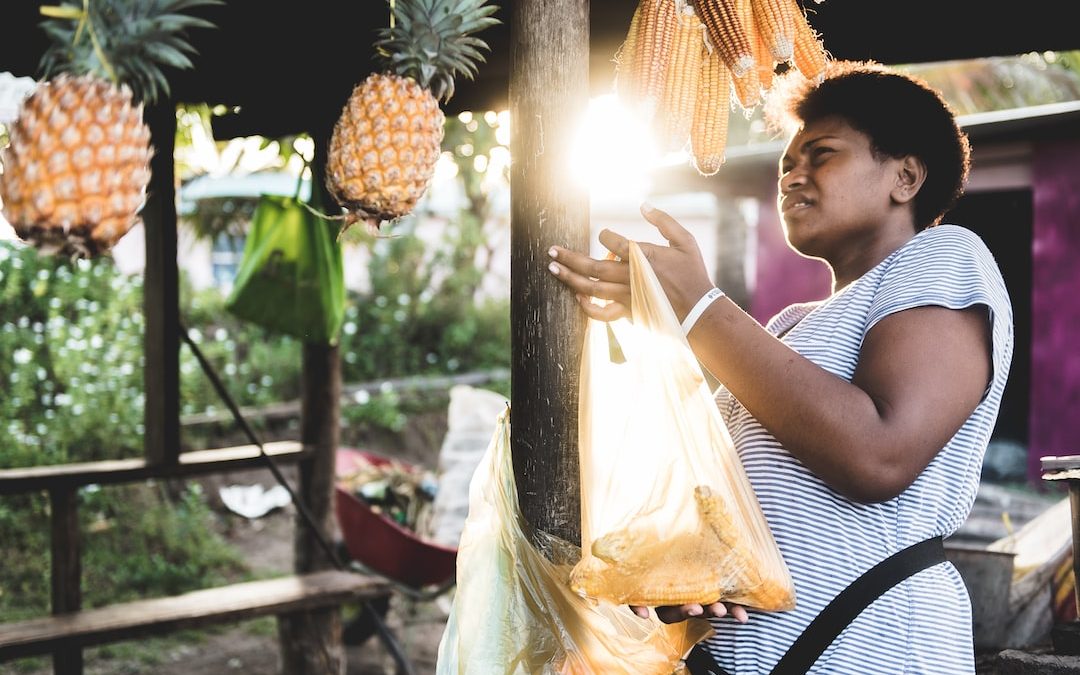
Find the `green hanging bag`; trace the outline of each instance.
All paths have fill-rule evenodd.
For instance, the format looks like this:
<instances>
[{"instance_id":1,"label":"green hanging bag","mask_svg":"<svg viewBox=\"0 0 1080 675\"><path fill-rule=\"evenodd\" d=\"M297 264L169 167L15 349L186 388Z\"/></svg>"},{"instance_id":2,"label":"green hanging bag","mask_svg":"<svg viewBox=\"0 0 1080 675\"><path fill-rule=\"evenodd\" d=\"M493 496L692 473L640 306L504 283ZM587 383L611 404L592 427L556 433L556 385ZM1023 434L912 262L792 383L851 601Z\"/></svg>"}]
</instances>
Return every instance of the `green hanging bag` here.
<instances>
[{"instance_id":1,"label":"green hanging bag","mask_svg":"<svg viewBox=\"0 0 1080 675\"><path fill-rule=\"evenodd\" d=\"M272 330L290 335L311 343L335 344L344 319L345 299L342 250L337 240L337 227L315 214L296 198L264 194L260 196L247 238L242 260L226 308L231 314Z\"/></svg>"}]
</instances>

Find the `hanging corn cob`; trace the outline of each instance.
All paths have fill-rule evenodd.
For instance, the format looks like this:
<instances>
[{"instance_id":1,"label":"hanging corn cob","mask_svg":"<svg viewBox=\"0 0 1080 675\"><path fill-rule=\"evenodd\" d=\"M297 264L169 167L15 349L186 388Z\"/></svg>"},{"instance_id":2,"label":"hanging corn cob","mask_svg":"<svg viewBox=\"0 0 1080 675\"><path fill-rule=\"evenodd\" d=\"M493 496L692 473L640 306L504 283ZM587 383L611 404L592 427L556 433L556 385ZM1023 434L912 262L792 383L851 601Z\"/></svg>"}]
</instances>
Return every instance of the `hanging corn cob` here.
<instances>
[{"instance_id":1,"label":"hanging corn cob","mask_svg":"<svg viewBox=\"0 0 1080 675\"><path fill-rule=\"evenodd\" d=\"M776 61L762 39L760 33L755 31L754 40L754 49L756 66L758 77L762 91L770 91L775 73Z\"/></svg>"},{"instance_id":2,"label":"hanging corn cob","mask_svg":"<svg viewBox=\"0 0 1080 675\"><path fill-rule=\"evenodd\" d=\"M730 104L731 73L716 52L705 54L697 96L695 102L693 123L691 130L691 144L694 166L703 175L713 175L718 171L724 160Z\"/></svg>"},{"instance_id":3,"label":"hanging corn cob","mask_svg":"<svg viewBox=\"0 0 1080 675\"><path fill-rule=\"evenodd\" d=\"M741 77L754 66L753 52L742 21L739 15L736 0L698 0L694 6L706 28L706 32L711 45L720 55L723 61L734 77Z\"/></svg>"},{"instance_id":4,"label":"hanging corn cob","mask_svg":"<svg viewBox=\"0 0 1080 675\"><path fill-rule=\"evenodd\" d=\"M793 61L795 67L809 79L819 78L828 56L796 0L640 0L617 56L616 91L621 101L651 123L664 150L682 150L689 136L694 166L706 176L715 173L722 164L733 94L748 117L772 86L776 64Z\"/></svg>"},{"instance_id":5,"label":"hanging corn cob","mask_svg":"<svg viewBox=\"0 0 1080 675\"><path fill-rule=\"evenodd\" d=\"M757 64L755 56L755 63L741 76L733 77L733 85L736 98L748 116L761 100L761 88ZM750 0L734 0L737 14L746 34L747 41L751 46L751 53L755 52L753 48L758 39L754 15L755 13Z\"/></svg>"},{"instance_id":6,"label":"hanging corn cob","mask_svg":"<svg viewBox=\"0 0 1080 675\"><path fill-rule=\"evenodd\" d=\"M640 14L633 39L633 49L630 60L632 107L637 108L649 120L659 107L664 94L665 84L672 58L675 25L677 21L675 0L642 0L638 10Z\"/></svg>"},{"instance_id":7,"label":"hanging corn cob","mask_svg":"<svg viewBox=\"0 0 1080 675\"><path fill-rule=\"evenodd\" d=\"M753 14L756 25L763 41L775 59L782 62L788 61L792 58L795 33L795 14L802 12L794 0L753 0Z\"/></svg>"},{"instance_id":8,"label":"hanging corn cob","mask_svg":"<svg viewBox=\"0 0 1080 675\"><path fill-rule=\"evenodd\" d=\"M793 62L796 68L804 77L815 81L821 78L825 70L827 58L823 45L816 33L810 26L803 12L797 12L795 18L795 38L793 52Z\"/></svg>"},{"instance_id":9,"label":"hanging corn cob","mask_svg":"<svg viewBox=\"0 0 1080 675\"><path fill-rule=\"evenodd\" d=\"M675 151L681 150L688 140L694 113L694 106L699 83L704 48L702 35L703 27L699 18L691 10L678 12L674 30L674 46L671 65L665 84L663 101L657 115L660 143L664 149Z\"/></svg>"}]
</instances>

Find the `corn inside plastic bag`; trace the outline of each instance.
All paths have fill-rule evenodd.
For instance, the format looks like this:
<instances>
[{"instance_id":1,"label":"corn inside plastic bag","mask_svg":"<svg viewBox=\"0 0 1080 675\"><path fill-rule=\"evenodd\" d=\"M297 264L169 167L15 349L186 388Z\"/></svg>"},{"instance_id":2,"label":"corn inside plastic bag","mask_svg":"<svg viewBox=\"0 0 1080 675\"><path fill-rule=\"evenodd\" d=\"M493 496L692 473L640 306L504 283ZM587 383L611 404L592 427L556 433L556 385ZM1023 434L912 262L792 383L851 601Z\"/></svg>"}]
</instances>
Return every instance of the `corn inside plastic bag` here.
<instances>
[{"instance_id":1,"label":"corn inside plastic bag","mask_svg":"<svg viewBox=\"0 0 1080 675\"><path fill-rule=\"evenodd\" d=\"M579 419L583 556L570 575L571 587L582 596L613 603L653 606L726 601L766 610L792 609L795 601L793 583L699 366L654 272L638 246L632 241L629 261L634 323L624 320L607 324L590 319L581 364ZM611 334L618 342L621 359L612 359Z\"/></svg>"},{"instance_id":2,"label":"corn inside plastic bag","mask_svg":"<svg viewBox=\"0 0 1080 675\"><path fill-rule=\"evenodd\" d=\"M681 659L695 643L712 633L708 624L700 619L666 626L654 617L642 620L625 607L590 601L569 590L569 572L581 553L577 547L549 535L541 540L544 553L531 544L518 505L511 458L509 412L500 416L494 437L470 484L470 508L459 546L457 564L457 587L448 623L439 646L436 675L584 675L588 674L667 675L680 668Z\"/></svg>"}]
</instances>

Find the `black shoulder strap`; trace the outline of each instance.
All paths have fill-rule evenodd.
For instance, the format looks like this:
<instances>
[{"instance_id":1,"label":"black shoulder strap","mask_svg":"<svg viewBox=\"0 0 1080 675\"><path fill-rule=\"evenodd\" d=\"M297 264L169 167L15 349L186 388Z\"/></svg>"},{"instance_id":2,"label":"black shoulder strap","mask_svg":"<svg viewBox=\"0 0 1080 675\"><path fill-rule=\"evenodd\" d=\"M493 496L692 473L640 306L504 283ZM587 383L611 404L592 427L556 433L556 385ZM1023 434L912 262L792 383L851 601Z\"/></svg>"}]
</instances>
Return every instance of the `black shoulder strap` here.
<instances>
[{"instance_id":1,"label":"black shoulder strap","mask_svg":"<svg viewBox=\"0 0 1080 675\"><path fill-rule=\"evenodd\" d=\"M843 630L848 625L869 605L889 589L916 573L932 566L946 561L942 538L938 536L920 542L898 552L874 566L839 593L811 623L796 640L770 673L774 675L793 675L806 673L818 658Z\"/></svg>"}]
</instances>

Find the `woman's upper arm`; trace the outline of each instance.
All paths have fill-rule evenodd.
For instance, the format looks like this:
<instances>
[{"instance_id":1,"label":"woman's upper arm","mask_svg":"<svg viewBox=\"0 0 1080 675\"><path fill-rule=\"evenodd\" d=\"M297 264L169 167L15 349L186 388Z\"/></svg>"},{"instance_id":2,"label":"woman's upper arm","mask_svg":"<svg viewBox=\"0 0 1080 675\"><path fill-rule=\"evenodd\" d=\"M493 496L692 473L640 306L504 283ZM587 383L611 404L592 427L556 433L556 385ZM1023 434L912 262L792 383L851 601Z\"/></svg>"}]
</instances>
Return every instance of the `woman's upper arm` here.
<instances>
[{"instance_id":1,"label":"woman's upper arm","mask_svg":"<svg viewBox=\"0 0 1080 675\"><path fill-rule=\"evenodd\" d=\"M861 347L859 361L852 379L873 401L888 435L880 469L883 481L897 494L911 484L937 453L956 433L980 402L992 376L991 325L987 305L977 304L961 310L937 306L921 306L893 313L881 319L868 332Z\"/></svg>"}]
</instances>

